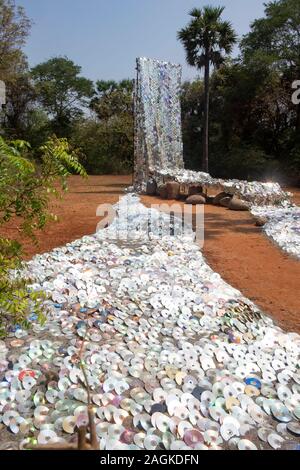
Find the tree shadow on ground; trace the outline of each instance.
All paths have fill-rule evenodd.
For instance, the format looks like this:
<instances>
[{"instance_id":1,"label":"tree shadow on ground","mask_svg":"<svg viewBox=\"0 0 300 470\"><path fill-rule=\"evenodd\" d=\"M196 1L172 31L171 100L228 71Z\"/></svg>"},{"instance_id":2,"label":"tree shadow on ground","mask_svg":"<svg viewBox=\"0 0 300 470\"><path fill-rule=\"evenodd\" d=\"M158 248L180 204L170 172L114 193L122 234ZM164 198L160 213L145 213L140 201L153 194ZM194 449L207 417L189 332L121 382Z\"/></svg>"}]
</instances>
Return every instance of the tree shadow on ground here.
<instances>
[{"instance_id":1,"label":"tree shadow on ground","mask_svg":"<svg viewBox=\"0 0 300 470\"><path fill-rule=\"evenodd\" d=\"M250 216L244 216L247 218L233 218L230 211L230 220L226 215L229 211L224 208L224 215L219 213L205 213L204 225L205 231L205 236L218 236L226 231L226 232L237 233L235 232L246 234L257 234L261 233L261 228L255 226L253 221ZM207 224L209 224L209 228L207 228Z\"/></svg>"}]
</instances>

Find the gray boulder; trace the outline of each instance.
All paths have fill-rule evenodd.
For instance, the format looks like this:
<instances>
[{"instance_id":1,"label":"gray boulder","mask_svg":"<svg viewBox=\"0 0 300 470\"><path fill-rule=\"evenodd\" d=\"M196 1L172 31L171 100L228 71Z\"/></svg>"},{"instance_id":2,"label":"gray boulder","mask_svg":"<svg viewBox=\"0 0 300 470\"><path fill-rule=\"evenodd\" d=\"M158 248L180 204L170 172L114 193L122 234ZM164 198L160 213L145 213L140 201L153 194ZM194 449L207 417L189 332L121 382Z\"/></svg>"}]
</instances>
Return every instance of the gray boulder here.
<instances>
[{"instance_id":1,"label":"gray boulder","mask_svg":"<svg viewBox=\"0 0 300 470\"><path fill-rule=\"evenodd\" d=\"M171 200L173 199L177 199L179 195L180 189L180 184L176 182L168 182L166 185L167 194L167 198Z\"/></svg>"},{"instance_id":2,"label":"gray boulder","mask_svg":"<svg viewBox=\"0 0 300 470\"><path fill-rule=\"evenodd\" d=\"M248 211L249 209L249 205L247 202L236 197L233 197L229 203L228 207L230 210L239 211Z\"/></svg>"},{"instance_id":3,"label":"gray boulder","mask_svg":"<svg viewBox=\"0 0 300 470\"><path fill-rule=\"evenodd\" d=\"M224 192L222 192L218 194L214 197L213 202L214 205L221 205L221 200L226 197L231 197L228 193Z\"/></svg>"},{"instance_id":4,"label":"gray boulder","mask_svg":"<svg viewBox=\"0 0 300 470\"><path fill-rule=\"evenodd\" d=\"M227 197L223 197L220 201L219 204L224 207L228 208L232 198L229 196L225 196Z\"/></svg>"},{"instance_id":5,"label":"gray boulder","mask_svg":"<svg viewBox=\"0 0 300 470\"><path fill-rule=\"evenodd\" d=\"M192 195L187 198L185 202L186 204L197 205L202 205L206 203L206 199L201 195Z\"/></svg>"},{"instance_id":6,"label":"gray boulder","mask_svg":"<svg viewBox=\"0 0 300 470\"><path fill-rule=\"evenodd\" d=\"M191 196L201 194L203 189L201 185L197 184L190 184L188 190L188 196Z\"/></svg>"},{"instance_id":7,"label":"gray boulder","mask_svg":"<svg viewBox=\"0 0 300 470\"><path fill-rule=\"evenodd\" d=\"M262 227L267 223L268 219L266 217L262 216L255 216L254 221L255 219L255 225L258 227Z\"/></svg>"},{"instance_id":8,"label":"gray boulder","mask_svg":"<svg viewBox=\"0 0 300 470\"><path fill-rule=\"evenodd\" d=\"M150 179L147 184L146 191L147 195L156 195L157 191L157 183L153 180L151 181Z\"/></svg>"},{"instance_id":9,"label":"gray boulder","mask_svg":"<svg viewBox=\"0 0 300 470\"><path fill-rule=\"evenodd\" d=\"M160 185L157 189L158 194L161 198L166 199L167 199L167 188L166 184L162 184L164 185Z\"/></svg>"}]
</instances>

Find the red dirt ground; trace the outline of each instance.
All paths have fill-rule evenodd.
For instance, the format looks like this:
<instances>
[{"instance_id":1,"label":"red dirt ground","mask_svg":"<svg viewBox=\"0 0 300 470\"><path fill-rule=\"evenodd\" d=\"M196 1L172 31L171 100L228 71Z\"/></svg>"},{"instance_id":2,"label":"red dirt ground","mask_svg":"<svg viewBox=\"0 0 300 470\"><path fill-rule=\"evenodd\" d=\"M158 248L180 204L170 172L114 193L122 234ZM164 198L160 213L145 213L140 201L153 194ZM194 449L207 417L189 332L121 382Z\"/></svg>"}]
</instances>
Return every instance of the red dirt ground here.
<instances>
[{"instance_id":1,"label":"red dirt ground","mask_svg":"<svg viewBox=\"0 0 300 470\"><path fill-rule=\"evenodd\" d=\"M261 229L254 226L251 216L246 212L234 212L223 208L206 205L205 210L205 241L203 249L204 254L209 264L215 271L219 272L228 283L238 289L277 321L280 326L287 330L300 332L300 302L299 298L300 284L300 262L288 256L270 242L263 234ZM77 177L72 177L69 183L70 190L63 200L56 202L52 209L59 217L59 222L49 224L46 230L38 235L39 243L38 248L26 240L25 247L27 252L26 260L35 254L47 251L88 234L93 234L100 219L96 215L96 207L103 203L115 203L123 192L126 186L130 185L132 180L130 176L91 176L87 181ZM0 234L16 238L17 231L12 222L5 230L1 229ZM146 196L141 198L145 205L162 202L157 198ZM292 190L295 194L295 201L300 205L300 190Z\"/></svg>"}]
</instances>

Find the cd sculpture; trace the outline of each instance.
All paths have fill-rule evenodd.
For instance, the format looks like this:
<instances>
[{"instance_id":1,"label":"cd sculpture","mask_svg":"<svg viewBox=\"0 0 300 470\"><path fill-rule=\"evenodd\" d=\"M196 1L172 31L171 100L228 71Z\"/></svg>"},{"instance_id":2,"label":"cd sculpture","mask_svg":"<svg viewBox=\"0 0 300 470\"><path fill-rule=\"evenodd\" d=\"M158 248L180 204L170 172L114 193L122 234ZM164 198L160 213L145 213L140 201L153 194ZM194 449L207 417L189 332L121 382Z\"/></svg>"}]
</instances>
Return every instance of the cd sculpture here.
<instances>
[{"instance_id":1,"label":"cd sculpture","mask_svg":"<svg viewBox=\"0 0 300 470\"><path fill-rule=\"evenodd\" d=\"M181 80L181 65L144 58L137 58L137 78L135 84L135 151L134 174L134 189L138 192L143 193L154 194L157 188L164 186L167 182L175 182L180 184L183 191L189 193L189 187L196 184L201 187L203 191L224 192L231 197L235 196L246 202L250 206L260 206L289 203L289 195L283 191L278 183L269 183L219 179L200 171L196 172L184 169L181 123L181 106L180 102Z\"/></svg>"},{"instance_id":2,"label":"cd sculpture","mask_svg":"<svg viewBox=\"0 0 300 470\"><path fill-rule=\"evenodd\" d=\"M135 187L141 191L145 191L148 183L155 169L183 169L183 155L181 125L180 90L181 86L181 66L165 62L140 57L137 61L137 76L135 90Z\"/></svg>"}]
</instances>

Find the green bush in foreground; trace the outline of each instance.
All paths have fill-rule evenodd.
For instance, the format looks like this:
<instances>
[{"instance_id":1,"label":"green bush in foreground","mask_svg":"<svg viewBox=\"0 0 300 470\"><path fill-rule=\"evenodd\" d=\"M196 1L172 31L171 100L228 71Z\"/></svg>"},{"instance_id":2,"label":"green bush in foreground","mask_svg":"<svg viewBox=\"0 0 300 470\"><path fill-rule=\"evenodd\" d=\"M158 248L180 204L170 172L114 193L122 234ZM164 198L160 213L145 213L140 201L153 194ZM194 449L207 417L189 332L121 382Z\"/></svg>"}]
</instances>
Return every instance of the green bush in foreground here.
<instances>
[{"instance_id":1,"label":"green bush in foreground","mask_svg":"<svg viewBox=\"0 0 300 470\"><path fill-rule=\"evenodd\" d=\"M20 221L20 232L36 240L35 231L44 227L47 222L56 217L48 211L50 196L60 196L60 189L67 190L67 177L73 173L85 176L85 171L78 161L77 153L71 149L66 139L50 138L40 149L40 162L36 163L32 156L29 143L24 141L7 142L0 136L0 227L14 218ZM29 280L22 275L23 264L21 259L22 251L21 244L12 239L0 238L0 335L4 335L9 325L16 324L24 327L28 326L28 316L33 313L41 322L43 318L41 306L41 301L45 296L40 292L31 292L28 288Z\"/></svg>"}]
</instances>

